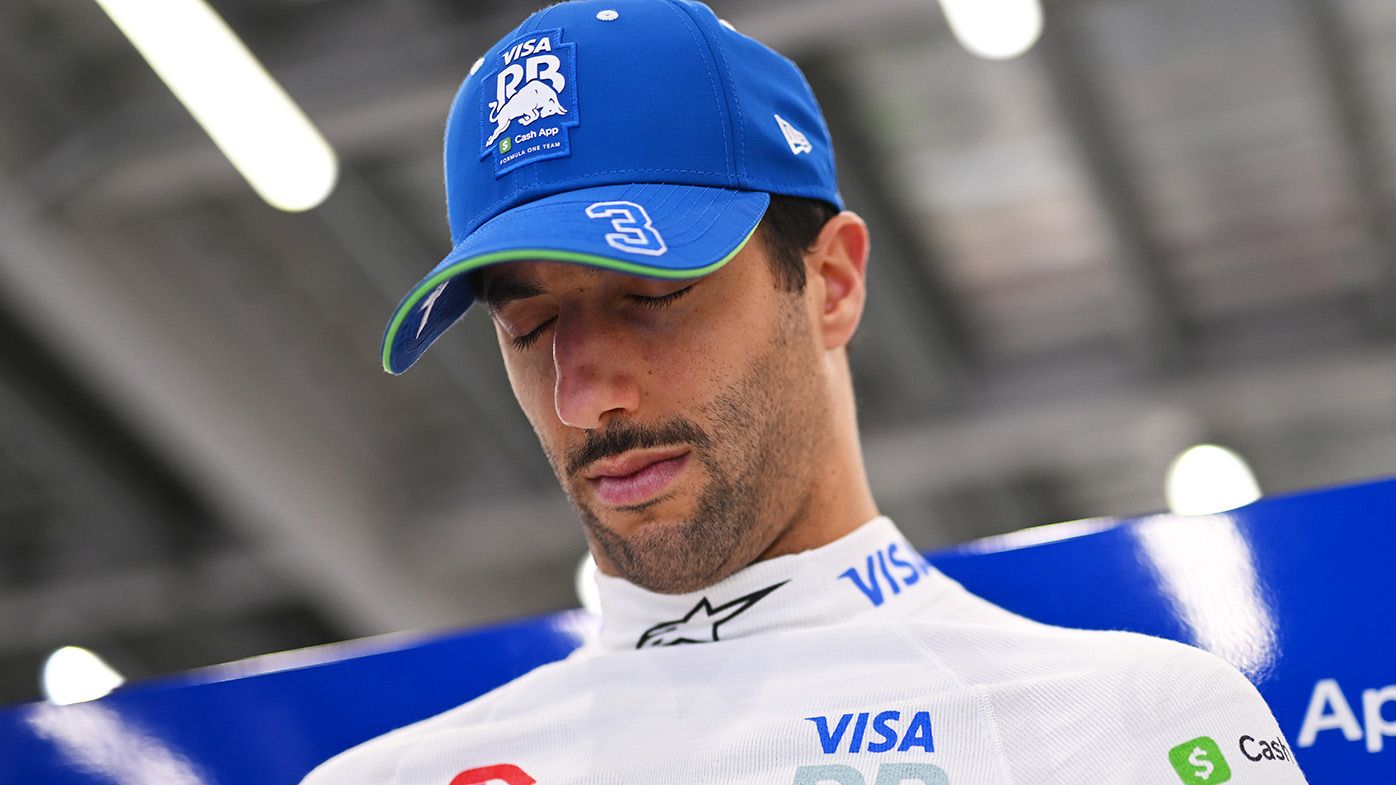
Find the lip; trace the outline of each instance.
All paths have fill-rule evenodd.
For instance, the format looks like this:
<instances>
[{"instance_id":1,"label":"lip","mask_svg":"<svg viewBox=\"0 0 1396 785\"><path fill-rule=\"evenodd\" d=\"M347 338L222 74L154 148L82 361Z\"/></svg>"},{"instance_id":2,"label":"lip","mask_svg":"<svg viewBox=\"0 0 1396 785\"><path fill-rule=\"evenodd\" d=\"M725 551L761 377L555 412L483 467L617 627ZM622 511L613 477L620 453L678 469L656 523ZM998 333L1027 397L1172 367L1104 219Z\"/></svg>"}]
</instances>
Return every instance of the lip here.
<instances>
[{"instance_id":1,"label":"lip","mask_svg":"<svg viewBox=\"0 0 1396 785\"><path fill-rule=\"evenodd\" d=\"M587 480L602 502L614 506L631 506L643 503L662 493L687 464L690 454L687 448L633 452L596 462L586 473Z\"/></svg>"}]
</instances>

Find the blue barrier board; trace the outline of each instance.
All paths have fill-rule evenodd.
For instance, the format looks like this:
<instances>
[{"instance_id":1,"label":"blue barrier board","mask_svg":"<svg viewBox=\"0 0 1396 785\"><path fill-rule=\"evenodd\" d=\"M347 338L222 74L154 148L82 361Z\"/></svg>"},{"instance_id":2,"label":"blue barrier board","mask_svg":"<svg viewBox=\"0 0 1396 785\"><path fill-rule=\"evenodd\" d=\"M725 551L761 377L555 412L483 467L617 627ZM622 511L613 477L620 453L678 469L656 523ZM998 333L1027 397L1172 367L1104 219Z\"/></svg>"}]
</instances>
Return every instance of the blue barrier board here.
<instances>
[{"instance_id":1,"label":"blue barrier board","mask_svg":"<svg viewBox=\"0 0 1396 785\"><path fill-rule=\"evenodd\" d=\"M1265 695L1312 785L1396 782L1396 480L1268 499L1230 513L1192 517L1166 515L1056 525L984 540L928 556L939 569L987 599L1038 621L1074 627L1131 630L1196 644L1226 658L1246 673ZM386 637L272 655L131 686L96 701L68 706L34 703L0 710L0 785L107 785L151 782L163 785L293 785L315 765L339 751L394 728L448 709L572 651L596 622L589 614L573 611L476 630L430 637Z\"/></svg>"}]
</instances>

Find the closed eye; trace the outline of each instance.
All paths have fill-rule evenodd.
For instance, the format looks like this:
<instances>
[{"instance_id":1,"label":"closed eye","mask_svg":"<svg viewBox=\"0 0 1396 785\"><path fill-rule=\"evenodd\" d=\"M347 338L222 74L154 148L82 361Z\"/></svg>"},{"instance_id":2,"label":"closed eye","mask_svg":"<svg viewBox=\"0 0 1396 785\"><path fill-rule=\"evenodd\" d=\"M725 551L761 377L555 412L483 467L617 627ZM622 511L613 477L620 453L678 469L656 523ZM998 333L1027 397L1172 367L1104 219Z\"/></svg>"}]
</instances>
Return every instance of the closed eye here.
<instances>
[{"instance_id":1,"label":"closed eye","mask_svg":"<svg viewBox=\"0 0 1396 785\"><path fill-rule=\"evenodd\" d=\"M659 310L669 306L690 292L698 284L695 283L674 292L665 295L653 297L634 294L627 295L627 298L642 308L650 310ZM511 343L517 351L524 351L533 345L541 336L545 329L551 325L556 317L542 323L528 334L512 339Z\"/></svg>"},{"instance_id":2,"label":"closed eye","mask_svg":"<svg viewBox=\"0 0 1396 785\"><path fill-rule=\"evenodd\" d=\"M528 334L512 339L512 343L515 349L519 351L523 351L527 349L538 340L542 333L555 319L555 317L544 322Z\"/></svg>"},{"instance_id":3,"label":"closed eye","mask_svg":"<svg viewBox=\"0 0 1396 785\"><path fill-rule=\"evenodd\" d=\"M697 285L695 283L676 291L662 296L652 297L633 294L626 296L640 306L647 309L657 310L667 307L689 293Z\"/></svg>"}]
</instances>

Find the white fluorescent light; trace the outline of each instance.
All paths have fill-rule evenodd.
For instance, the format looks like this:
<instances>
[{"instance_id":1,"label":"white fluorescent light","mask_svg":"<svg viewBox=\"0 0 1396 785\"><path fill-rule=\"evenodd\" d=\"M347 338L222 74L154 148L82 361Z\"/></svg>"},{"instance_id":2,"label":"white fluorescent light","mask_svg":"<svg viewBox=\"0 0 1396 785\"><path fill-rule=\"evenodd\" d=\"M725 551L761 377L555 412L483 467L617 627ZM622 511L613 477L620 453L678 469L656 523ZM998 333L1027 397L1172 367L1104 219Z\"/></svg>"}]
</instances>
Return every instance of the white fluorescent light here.
<instances>
[{"instance_id":1,"label":"white fluorescent light","mask_svg":"<svg viewBox=\"0 0 1396 785\"><path fill-rule=\"evenodd\" d=\"M66 705L93 700L105 696L124 682L123 677L93 652L84 648L72 646L64 646L51 654L45 663L42 673L42 687L46 698L55 705Z\"/></svg>"},{"instance_id":2,"label":"white fluorescent light","mask_svg":"<svg viewBox=\"0 0 1396 785\"><path fill-rule=\"evenodd\" d=\"M575 573L575 587L581 607L594 614L600 614L600 602L599 589L596 582L597 567L590 553L587 553L581 560Z\"/></svg>"},{"instance_id":3,"label":"white fluorescent light","mask_svg":"<svg viewBox=\"0 0 1396 785\"><path fill-rule=\"evenodd\" d=\"M1218 513L1248 504L1260 498L1261 492L1253 473L1243 458L1234 451L1217 445L1204 444L1189 448L1174 459L1166 474L1165 494L1170 510L1178 514L1191 515Z\"/></svg>"},{"instance_id":4,"label":"white fluorescent light","mask_svg":"<svg viewBox=\"0 0 1396 785\"><path fill-rule=\"evenodd\" d=\"M320 204L332 191L339 171L336 156L321 134L224 22L203 0L96 0L256 192L273 207L288 211L308 210Z\"/></svg>"},{"instance_id":5,"label":"white fluorescent light","mask_svg":"<svg viewBox=\"0 0 1396 785\"><path fill-rule=\"evenodd\" d=\"M941 7L952 32L963 47L973 54L987 59L1002 60L1017 57L1032 47L1041 35L1043 24L1043 13L1039 0L940 0Z\"/></svg>"}]
</instances>

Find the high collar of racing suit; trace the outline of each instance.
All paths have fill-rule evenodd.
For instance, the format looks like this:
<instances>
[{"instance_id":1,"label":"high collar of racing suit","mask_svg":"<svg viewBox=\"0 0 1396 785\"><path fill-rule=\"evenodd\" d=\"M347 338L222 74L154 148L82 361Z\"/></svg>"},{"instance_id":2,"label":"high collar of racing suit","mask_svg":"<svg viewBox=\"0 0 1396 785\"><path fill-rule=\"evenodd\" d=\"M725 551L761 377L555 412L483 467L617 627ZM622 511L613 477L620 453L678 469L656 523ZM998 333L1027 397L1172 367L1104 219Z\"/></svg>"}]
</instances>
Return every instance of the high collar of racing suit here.
<instances>
[{"instance_id":1,"label":"high collar of racing suit","mask_svg":"<svg viewBox=\"0 0 1396 785\"><path fill-rule=\"evenodd\" d=\"M602 614L599 647L610 650L712 642L851 621L866 616L900 617L913 615L958 585L931 567L888 518L879 516L832 543L807 551L758 562L703 590L682 594L661 594L648 591L619 578L597 574Z\"/></svg>"}]
</instances>

